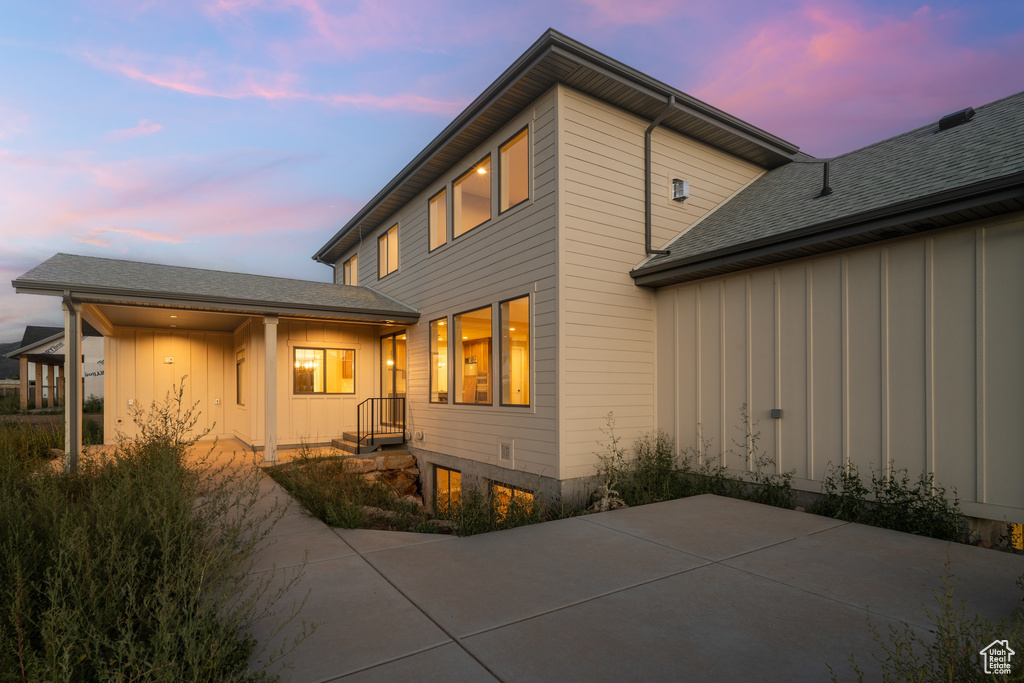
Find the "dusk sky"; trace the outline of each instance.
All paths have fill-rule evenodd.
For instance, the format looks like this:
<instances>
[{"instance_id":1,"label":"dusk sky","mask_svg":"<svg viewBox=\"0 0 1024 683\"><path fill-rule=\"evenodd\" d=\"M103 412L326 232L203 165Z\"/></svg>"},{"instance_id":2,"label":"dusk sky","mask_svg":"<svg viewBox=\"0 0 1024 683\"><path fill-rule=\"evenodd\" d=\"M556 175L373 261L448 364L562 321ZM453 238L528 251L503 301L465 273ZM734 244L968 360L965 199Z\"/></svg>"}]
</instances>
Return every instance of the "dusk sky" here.
<instances>
[{"instance_id":1,"label":"dusk sky","mask_svg":"<svg viewBox=\"0 0 1024 683\"><path fill-rule=\"evenodd\" d=\"M599 0L492 2L364 2L321 0L99 0L26 2L4 1L0 18L0 342L19 340L26 324L63 325L58 298L16 295L8 282L58 252L329 281L331 270L310 260L313 253L549 27L820 156L833 156L935 121L942 115L1024 91L1024 2L1017 0L834 2Z\"/></svg>"}]
</instances>

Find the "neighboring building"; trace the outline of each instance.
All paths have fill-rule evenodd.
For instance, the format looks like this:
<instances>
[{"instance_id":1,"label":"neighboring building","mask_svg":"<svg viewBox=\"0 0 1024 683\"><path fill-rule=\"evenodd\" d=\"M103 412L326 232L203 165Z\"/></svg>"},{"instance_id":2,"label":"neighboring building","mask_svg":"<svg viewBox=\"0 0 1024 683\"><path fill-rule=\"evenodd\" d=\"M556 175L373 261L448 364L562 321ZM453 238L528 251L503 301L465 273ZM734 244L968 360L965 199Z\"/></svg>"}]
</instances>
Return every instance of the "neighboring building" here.
<instances>
[{"instance_id":1,"label":"neighboring building","mask_svg":"<svg viewBox=\"0 0 1024 683\"><path fill-rule=\"evenodd\" d=\"M237 437L275 456L276 446L329 441L370 422L405 430L423 475L426 494L450 495L459 485L486 481L507 495L576 493L596 470L608 412L624 445L651 429L669 432L680 449L699 448L702 440L733 470L750 469L732 442L746 440L740 413L746 410L776 471L796 470L795 486L816 492L830 462L934 472L938 483L958 489L964 511L979 517L1024 522L1024 468L1012 426L1024 408L1024 269L1024 93L981 107L957 121L931 125L823 163L792 145L550 30L416 157L313 257L334 268L337 285L58 255L13 282L20 292L64 295L70 325L80 312L107 339L107 435L127 428L128 400L150 402L187 374L188 400L198 400L215 434Z\"/></svg>"},{"instance_id":2,"label":"neighboring building","mask_svg":"<svg viewBox=\"0 0 1024 683\"><path fill-rule=\"evenodd\" d=\"M64 404L65 331L63 327L27 326L22 339L5 357L18 363L18 387L22 409L56 407ZM82 352L83 358L83 396L102 398L104 393L103 337L87 323L83 330Z\"/></svg>"}]
</instances>

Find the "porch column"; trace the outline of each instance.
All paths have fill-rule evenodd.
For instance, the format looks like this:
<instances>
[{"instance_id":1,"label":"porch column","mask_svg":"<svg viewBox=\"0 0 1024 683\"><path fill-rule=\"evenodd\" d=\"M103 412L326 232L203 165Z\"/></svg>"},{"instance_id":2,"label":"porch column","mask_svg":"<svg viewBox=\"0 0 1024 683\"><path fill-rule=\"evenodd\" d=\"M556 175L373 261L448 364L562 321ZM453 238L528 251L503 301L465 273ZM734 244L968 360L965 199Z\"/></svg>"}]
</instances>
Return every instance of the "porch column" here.
<instances>
[{"instance_id":1,"label":"porch column","mask_svg":"<svg viewBox=\"0 0 1024 683\"><path fill-rule=\"evenodd\" d=\"M28 377L29 369L28 358L23 355L19 358L20 366L19 370L20 386L20 411L28 411L29 378Z\"/></svg>"},{"instance_id":2,"label":"porch column","mask_svg":"<svg viewBox=\"0 0 1024 683\"><path fill-rule=\"evenodd\" d=\"M82 366L81 343L81 305L71 301L70 292L65 292L63 306L65 317L65 363L67 367L65 417L65 472L72 474L78 472L78 462L82 447Z\"/></svg>"},{"instance_id":3,"label":"porch column","mask_svg":"<svg viewBox=\"0 0 1024 683\"><path fill-rule=\"evenodd\" d=\"M65 387L64 364L58 365L58 384L57 393L58 399L58 405L63 406L65 405Z\"/></svg>"},{"instance_id":4,"label":"porch column","mask_svg":"<svg viewBox=\"0 0 1024 683\"><path fill-rule=\"evenodd\" d=\"M277 443L277 391L276 387L277 363L277 339L278 319L277 315L268 315L264 317L265 335L265 382L264 393L265 415L265 439L264 462L278 462Z\"/></svg>"},{"instance_id":5,"label":"porch column","mask_svg":"<svg viewBox=\"0 0 1024 683\"><path fill-rule=\"evenodd\" d=\"M42 398L43 394L43 376L43 364L38 362L35 365L35 393L34 404L36 409L43 409L43 404Z\"/></svg>"},{"instance_id":6,"label":"porch column","mask_svg":"<svg viewBox=\"0 0 1024 683\"><path fill-rule=\"evenodd\" d=\"M48 393L47 398L47 407L51 409L55 407L55 387L54 366L49 364L46 366L47 384Z\"/></svg>"}]
</instances>

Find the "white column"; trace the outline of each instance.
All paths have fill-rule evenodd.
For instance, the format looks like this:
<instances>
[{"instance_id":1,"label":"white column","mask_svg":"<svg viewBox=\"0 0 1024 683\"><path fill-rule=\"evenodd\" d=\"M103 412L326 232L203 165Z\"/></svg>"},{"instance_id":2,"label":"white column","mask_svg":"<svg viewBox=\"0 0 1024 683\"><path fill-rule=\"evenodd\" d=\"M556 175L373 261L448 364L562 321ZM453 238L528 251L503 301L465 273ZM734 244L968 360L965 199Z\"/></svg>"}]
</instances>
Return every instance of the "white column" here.
<instances>
[{"instance_id":1,"label":"white column","mask_svg":"<svg viewBox=\"0 0 1024 683\"><path fill-rule=\"evenodd\" d=\"M274 315L264 316L265 336L265 379L264 394L265 416L265 439L264 462L278 462L277 442L277 342L278 317Z\"/></svg>"},{"instance_id":2,"label":"white column","mask_svg":"<svg viewBox=\"0 0 1024 683\"><path fill-rule=\"evenodd\" d=\"M81 305L72 302L69 293L65 293L63 307L65 315L65 356L66 378L65 427L65 448L66 456L64 465L66 473L77 473L78 463L82 447L82 366L81 343Z\"/></svg>"}]
</instances>

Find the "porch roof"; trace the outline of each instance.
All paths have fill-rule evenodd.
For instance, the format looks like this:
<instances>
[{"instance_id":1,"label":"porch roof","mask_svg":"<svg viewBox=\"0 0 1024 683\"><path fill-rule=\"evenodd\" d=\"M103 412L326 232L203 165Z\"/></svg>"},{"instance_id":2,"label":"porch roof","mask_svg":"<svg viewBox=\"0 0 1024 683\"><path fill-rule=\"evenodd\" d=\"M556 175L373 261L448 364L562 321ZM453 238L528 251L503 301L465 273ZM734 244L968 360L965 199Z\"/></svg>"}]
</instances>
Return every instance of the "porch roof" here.
<instances>
[{"instance_id":1,"label":"porch roof","mask_svg":"<svg viewBox=\"0 0 1024 683\"><path fill-rule=\"evenodd\" d=\"M249 315L274 315L378 323L413 323L420 317L417 311L397 300L366 287L311 281L66 254L57 254L11 282L18 293L62 296L68 293L74 301L86 303L169 308Z\"/></svg>"}]
</instances>

